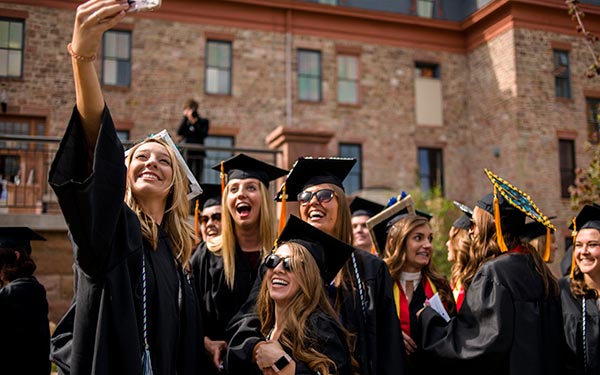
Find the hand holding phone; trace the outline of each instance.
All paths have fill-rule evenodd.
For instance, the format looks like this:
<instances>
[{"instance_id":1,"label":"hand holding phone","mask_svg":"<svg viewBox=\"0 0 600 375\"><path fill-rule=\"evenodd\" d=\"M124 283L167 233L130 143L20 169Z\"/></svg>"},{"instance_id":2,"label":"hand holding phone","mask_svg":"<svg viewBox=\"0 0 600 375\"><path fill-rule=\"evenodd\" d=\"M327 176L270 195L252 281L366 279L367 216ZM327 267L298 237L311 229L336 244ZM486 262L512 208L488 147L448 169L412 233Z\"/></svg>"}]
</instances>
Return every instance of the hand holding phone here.
<instances>
[{"instance_id":1,"label":"hand holding phone","mask_svg":"<svg viewBox=\"0 0 600 375\"><path fill-rule=\"evenodd\" d=\"M130 6L127 12L133 13L134 12L153 11L161 6L161 0L127 0Z\"/></svg>"}]
</instances>

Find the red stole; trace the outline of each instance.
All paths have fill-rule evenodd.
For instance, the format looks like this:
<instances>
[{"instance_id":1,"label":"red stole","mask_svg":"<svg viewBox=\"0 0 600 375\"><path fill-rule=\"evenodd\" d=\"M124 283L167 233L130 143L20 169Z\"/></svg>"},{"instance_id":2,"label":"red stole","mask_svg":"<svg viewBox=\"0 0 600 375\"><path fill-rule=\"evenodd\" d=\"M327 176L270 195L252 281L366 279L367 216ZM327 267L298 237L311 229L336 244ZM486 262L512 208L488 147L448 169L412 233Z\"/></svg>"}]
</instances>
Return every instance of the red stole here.
<instances>
[{"instance_id":1,"label":"red stole","mask_svg":"<svg viewBox=\"0 0 600 375\"><path fill-rule=\"evenodd\" d=\"M406 297L405 293L399 281L395 281L393 288L394 299L399 320L400 320L401 329L410 336L410 315L409 304ZM431 298L437 291L435 286L428 277L424 276L421 280L421 284L423 285L426 297Z\"/></svg>"},{"instance_id":2,"label":"red stole","mask_svg":"<svg viewBox=\"0 0 600 375\"><path fill-rule=\"evenodd\" d=\"M456 306L457 312L461 310L460 309L463 303L465 295L464 286L460 283L459 283L454 287L453 291L453 295L456 302Z\"/></svg>"}]
</instances>

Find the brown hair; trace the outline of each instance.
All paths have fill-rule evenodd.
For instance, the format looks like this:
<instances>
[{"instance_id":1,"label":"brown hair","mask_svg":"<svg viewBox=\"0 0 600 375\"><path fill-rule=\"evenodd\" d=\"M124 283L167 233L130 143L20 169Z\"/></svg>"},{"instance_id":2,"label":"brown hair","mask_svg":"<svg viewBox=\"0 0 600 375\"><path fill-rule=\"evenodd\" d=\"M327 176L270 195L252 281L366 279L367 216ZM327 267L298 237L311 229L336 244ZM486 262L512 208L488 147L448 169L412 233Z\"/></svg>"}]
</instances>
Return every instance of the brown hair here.
<instances>
[{"instance_id":1,"label":"brown hair","mask_svg":"<svg viewBox=\"0 0 600 375\"><path fill-rule=\"evenodd\" d=\"M418 227L425 225L430 227L428 219L424 217L414 214L410 214L404 216L393 225L390 229L386 241L385 252L386 256L384 260L388 266L392 280L399 280L402 270L402 268L406 261L407 242L412 231ZM436 271L432 261L430 259L429 263L420 271L423 275L430 279L438 290L440 297L451 315L455 312L455 301L449 283L443 275Z\"/></svg>"},{"instance_id":2,"label":"brown hair","mask_svg":"<svg viewBox=\"0 0 600 375\"><path fill-rule=\"evenodd\" d=\"M0 288L4 286L4 281L7 280L10 282L18 278L31 276L36 269L36 265L32 258L25 251L15 250L11 248L0 248Z\"/></svg>"},{"instance_id":3,"label":"brown hair","mask_svg":"<svg viewBox=\"0 0 600 375\"><path fill-rule=\"evenodd\" d=\"M185 103L184 109L187 108L188 108L194 111L197 111L199 107L199 103L196 100L192 99L188 99Z\"/></svg>"},{"instance_id":4,"label":"brown hair","mask_svg":"<svg viewBox=\"0 0 600 375\"><path fill-rule=\"evenodd\" d=\"M571 291L574 296L591 299L596 299L600 297L600 296L597 290L588 286L584 277L584 273L580 269L575 261L573 273L573 278L571 281ZM573 252L572 256L575 257L575 246L573 246ZM584 228L587 229L593 229L600 232L600 230L593 228Z\"/></svg>"},{"instance_id":5,"label":"brown hair","mask_svg":"<svg viewBox=\"0 0 600 375\"><path fill-rule=\"evenodd\" d=\"M449 240L454 249L454 263L451 268L451 281L450 283L452 287L456 287L458 285L463 283L461 277L462 274L467 265L469 258L469 253L472 240L468 230L452 226L449 232Z\"/></svg>"},{"instance_id":6,"label":"brown hair","mask_svg":"<svg viewBox=\"0 0 600 375\"><path fill-rule=\"evenodd\" d=\"M282 346L291 350L296 360L306 363L311 370L326 375L331 374L330 368L336 368L336 363L312 347L313 341L319 336L319 332L307 332L307 329L316 327L307 327L307 322L311 314L318 310L323 312L339 323L336 313L328 300L318 266L312 256L304 246L294 242L285 243L290 249L292 253L291 260L292 271L295 275L299 285L299 290L292 298L287 307L285 325L279 339ZM268 291L268 278L264 276L257 302L257 309L261 324L261 332L265 337L275 324L275 305ZM348 350L352 352L349 334L340 323L339 327L344 334ZM352 363L356 370L356 362L353 358Z\"/></svg>"}]
</instances>

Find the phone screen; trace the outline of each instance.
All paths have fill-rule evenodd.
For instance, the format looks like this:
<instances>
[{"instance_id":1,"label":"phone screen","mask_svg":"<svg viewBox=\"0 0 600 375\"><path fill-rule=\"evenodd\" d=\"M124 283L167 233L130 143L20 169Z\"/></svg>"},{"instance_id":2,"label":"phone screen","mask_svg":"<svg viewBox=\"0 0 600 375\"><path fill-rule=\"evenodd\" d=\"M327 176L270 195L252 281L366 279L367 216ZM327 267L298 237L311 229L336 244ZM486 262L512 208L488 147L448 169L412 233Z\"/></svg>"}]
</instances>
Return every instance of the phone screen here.
<instances>
[{"instance_id":1,"label":"phone screen","mask_svg":"<svg viewBox=\"0 0 600 375\"><path fill-rule=\"evenodd\" d=\"M161 0L128 0L130 7L127 11L130 12L137 12L148 11L153 10L159 8L161 4Z\"/></svg>"}]
</instances>

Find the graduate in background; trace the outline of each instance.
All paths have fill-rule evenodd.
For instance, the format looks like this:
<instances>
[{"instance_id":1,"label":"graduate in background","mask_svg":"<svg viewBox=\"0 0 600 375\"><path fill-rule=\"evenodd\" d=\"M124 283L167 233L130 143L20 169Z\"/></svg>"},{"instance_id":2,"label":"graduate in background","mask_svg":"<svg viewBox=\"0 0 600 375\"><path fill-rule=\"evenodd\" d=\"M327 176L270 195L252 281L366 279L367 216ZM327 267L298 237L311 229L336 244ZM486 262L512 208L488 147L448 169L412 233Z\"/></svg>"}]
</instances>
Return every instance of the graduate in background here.
<instances>
[{"instance_id":1,"label":"graduate in background","mask_svg":"<svg viewBox=\"0 0 600 375\"><path fill-rule=\"evenodd\" d=\"M10 374L45 375L50 374L50 362L49 358L50 344L50 337L48 315L48 305L45 288L37 280L33 275L37 265L31 257L31 240L46 240L42 236L27 227L0 227L0 331L2 335L0 342L0 365L3 373Z\"/></svg>"},{"instance_id":2,"label":"graduate in background","mask_svg":"<svg viewBox=\"0 0 600 375\"><path fill-rule=\"evenodd\" d=\"M571 275L559 279L566 346L565 348L567 367L565 374L600 374L600 229L600 207L593 205L586 205L580 211L570 227L574 235L574 242Z\"/></svg>"},{"instance_id":3,"label":"graduate in background","mask_svg":"<svg viewBox=\"0 0 600 375\"><path fill-rule=\"evenodd\" d=\"M467 206L459 202L454 201L455 206L459 208L464 214L456 219L449 231L449 238L446 244L448 251L448 255L447 260L452 263L450 284L452 288L455 301L456 301L456 310L459 311L464 300L465 291L462 280L464 271L468 263L471 244L471 239L472 219L473 210Z\"/></svg>"},{"instance_id":4,"label":"graduate in background","mask_svg":"<svg viewBox=\"0 0 600 375\"><path fill-rule=\"evenodd\" d=\"M438 357L441 364L451 373L470 374L526 375L535 374L562 374L563 364L561 349L562 341L562 318L557 284L550 271L537 252L529 245L520 239L526 216L543 223L549 229L553 228L547 217L543 215L527 195L509 183L486 170L488 176L494 187L494 193L484 196L476 205L473 215L473 229L474 243L488 244L482 253L489 255L484 258L470 259L481 264L466 291L466 297L459 313L448 322L427 306L420 315L423 349Z\"/></svg>"},{"instance_id":5,"label":"graduate in background","mask_svg":"<svg viewBox=\"0 0 600 375\"><path fill-rule=\"evenodd\" d=\"M366 251L374 255L377 255L374 245L372 241L366 224L367 220L383 210L384 206L360 197L355 197L350 204L351 218L353 237L353 247Z\"/></svg>"},{"instance_id":6,"label":"graduate in background","mask_svg":"<svg viewBox=\"0 0 600 375\"><path fill-rule=\"evenodd\" d=\"M227 348L227 340L225 330L232 317L237 314L241 306L247 299L257 277L259 265L272 248L276 235L274 202L269 192L269 182L285 175L287 171L244 154L238 154L214 166L213 169L222 172L222 176L227 178L222 195L221 234L208 242L206 246L200 249L197 260L199 294L201 298L201 308L205 334L204 347L210 359L209 373L228 373L222 361Z\"/></svg>"},{"instance_id":7,"label":"graduate in background","mask_svg":"<svg viewBox=\"0 0 600 375\"><path fill-rule=\"evenodd\" d=\"M549 233L544 225L536 221L531 222L526 224L522 238L535 248L546 263L553 263L554 261L556 252L558 247L556 243L556 237L553 230ZM550 220L556 217L549 217Z\"/></svg>"},{"instance_id":8,"label":"graduate in background","mask_svg":"<svg viewBox=\"0 0 600 375\"><path fill-rule=\"evenodd\" d=\"M434 373L443 369L434 367L437 363L420 348L419 332L416 313L421 309L426 301L438 293L447 312L453 316L455 312L455 304L449 284L445 277L435 270L432 260L434 250L432 246L433 234L429 221L430 215L423 213L419 215L413 207L411 196L407 196L381 212L370 220L368 224L373 233L377 233L379 237L376 242L380 246L385 245L384 260L388 266L394 284L393 291L396 310L401 327L408 360L407 368L409 374L421 372L428 373Z\"/></svg>"},{"instance_id":9,"label":"graduate in background","mask_svg":"<svg viewBox=\"0 0 600 375\"><path fill-rule=\"evenodd\" d=\"M76 94L76 104L49 173L49 182L56 194L72 240L75 266L76 286L74 303L55 331L66 335L68 350L53 346L53 357L66 373L86 375L130 374L197 375L202 373L199 353L203 350L199 308L189 274L189 259L197 239L192 226L188 223L189 203L201 190L166 131L150 137L132 147L125 158L111 115L105 102L93 61L101 44L103 33L123 21L129 6L128 2L91 0L78 6L74 25L72 41L67 48L71 58Z\"/></svg>"}]
</instances>

